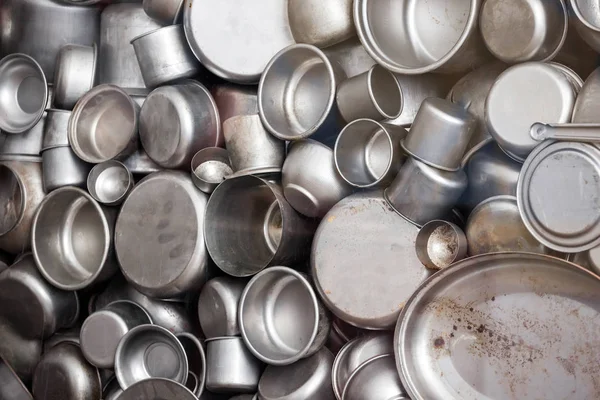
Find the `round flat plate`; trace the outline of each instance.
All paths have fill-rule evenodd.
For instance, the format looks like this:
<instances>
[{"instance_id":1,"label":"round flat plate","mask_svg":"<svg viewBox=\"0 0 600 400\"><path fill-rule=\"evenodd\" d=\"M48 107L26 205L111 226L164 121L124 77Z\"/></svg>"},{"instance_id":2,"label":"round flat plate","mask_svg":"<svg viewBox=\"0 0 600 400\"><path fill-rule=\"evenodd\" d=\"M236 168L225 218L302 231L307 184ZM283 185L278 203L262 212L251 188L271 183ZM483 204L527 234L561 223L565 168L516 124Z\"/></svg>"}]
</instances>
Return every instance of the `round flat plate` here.
<instances>
[{"instance_id":1,"label":"round flat plate","mask_svg":"<svg viewBox=\"0 0 600 400\"><path fill-rule=\"evenodd\" d=\"M367 193L356 194L346 198L333 207L323 219L315 235L311 256L312 275L319 294L328 307L336 316L357 327L372 329L388 329L393 327L403 306L422 281L432 273L423 266L418 259L415 250L415 242L418 232L418 228L403 218L392 209L383 198L381 190Z\"/></svg>"},{"instance_id":2,"label":"round flat plate","mask_svg":"<svg viewBox=\"0 0 600 400\"><path fill-rule=\"evenodd\" d=\"M498 253L466 259L432 276L407 303L396 327L395 342L396 363L405 388L413 400L561 399L600 399L600 383L597 378L600 372L598 336L600 329L600 280L591 273L570 263L546 256L524 253Z\"/></svg>"},{"instance_id":3,"label":"round flat plate","mask_svg":"<svg viewBox=\"0 0 600 400\"><path fill-rule=\"evenodd\" d=\"M136 383L123 392L118 398L120 400L195 400L197 399L193 393L182 385L176 382L167 379L159 378L152 378Z\"/></svg>"},{"instance_id":4,"label":"round flat plate","mask_svg":"<svg viewBox=\"0 0 600 400\"><path fill-rule=\"evenodd\" d=\"M589 144L568 142L549 142L538 147L528 158L521 171L517 188L517 197L520 214L529 231L543 244L555 250L567 253L573 253L587 250L600 245L600 149Z\"/></svg>"},{"instance_id":5,"label":"round flat plate","mask_svg":"<svg viewBox=\"0 0 600 400\"><path fill-rule=\"evenodd\" d=\"M184 30L191 49L198 59L213 73L225 79L239 83L257 83L267 64L274 55L284 48L295 43L289 25L287 13L287 2L278 0L242 1L236 0L187 0L184 9Z\"/></svg>"}]
</instances>

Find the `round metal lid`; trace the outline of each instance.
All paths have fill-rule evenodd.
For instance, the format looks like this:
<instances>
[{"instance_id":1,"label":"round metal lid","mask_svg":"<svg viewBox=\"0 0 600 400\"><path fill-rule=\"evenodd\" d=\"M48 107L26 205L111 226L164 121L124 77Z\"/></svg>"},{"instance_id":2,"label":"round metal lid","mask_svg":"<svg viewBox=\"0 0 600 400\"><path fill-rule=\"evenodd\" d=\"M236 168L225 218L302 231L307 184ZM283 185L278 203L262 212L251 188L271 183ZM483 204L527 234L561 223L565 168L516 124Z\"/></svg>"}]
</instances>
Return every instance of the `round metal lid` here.
<instances>
[{"instance_id":1,"label":"round metal lid","mask_svg":"<svg viewBox=\"0 0 600 400\"><path fill-rule=\"evenodd\" d=\"M511 67L501 74L492 87L486 101L486 108L485 117L490 133L504 151L512 157L522 162L527 156L539 143L530 137L529 131L532 124L541 121L545 123L563 123L570 122L577 94L576 90L569 77L558 68L550 64L538 62L530 62Z\"/></svg>"},{"instance_id":2,"label":"round metal lid","mask_svg":"<svg viewBox=\"0 0 600 400\"><path fill-rule=\"evenodd\" d=\"M598 337L600 329L600 306L598 302L600 279L584 269L556 258L528 253L498 253L469 258L435 274L420 287L407 303L396 327L394 344L397 367L405 389L413 400L476 400L537 398L542 399L600 399L600 386L596 378L600 371Z\"/></svg>"},{"instance_id":3,"label":"round metal lid","mask_svg":"<svg viewBox=\"0 0 600 400\"><path fill-rule=\"evenodd\" d=\"M584 251L600 245L600 149L589 144L568 142L550 142L539 147L528 157L521 171L517 189L517 197L520 214L529 231L543 244L555 250L568 253Z\"/></svg>"},{"instance_id":4,"label":"round metal lid","mask_svg":"<svg viewBox=\"0 0 600 400\"><path fill-rule=\"evenodd\" d=\"M171 297L186 289L185 285L194 284L189 280L179 278L190 269L204 269L208 258L203 235L204 214L207 202L207 196L195 188L188 174L172 171L162 171L150 175L138 183L122 206L115 228L115 246L121 269L126 278L140 291L151 296L163 298Z\"/></svg>"},{"instance_id":5,"label":"round metal lid","mask_svg":"<svg viewBox=\"0 0 600 400\"><path fill-rule=\"evenodd\" d=\"M419 228L395 212L383 198L382 191L378 191L356 194L346 198L333 207L323 219L315 235L311 255L311 265L315 286L326 305L335 315L354 326L370 329L389 329L394 325L404 304L421 282L432 273L423 266L418 259L415 250L415 243Z\"/></svg>"},{"instance_id":6,"label":"round metal lid","mask_svg":"<svg viewBox=\"0 0 600 400\"><path fill-rule=\"evenodd\" d=\"M295 43L289 25L287 11L287 2L278 0L245 1L221 0L195 0L184 7L184 30L191 50L207 69L222 78L239 83L257 83L269 60L278 52L284 48Z\"/></svg>"}]
</instances>

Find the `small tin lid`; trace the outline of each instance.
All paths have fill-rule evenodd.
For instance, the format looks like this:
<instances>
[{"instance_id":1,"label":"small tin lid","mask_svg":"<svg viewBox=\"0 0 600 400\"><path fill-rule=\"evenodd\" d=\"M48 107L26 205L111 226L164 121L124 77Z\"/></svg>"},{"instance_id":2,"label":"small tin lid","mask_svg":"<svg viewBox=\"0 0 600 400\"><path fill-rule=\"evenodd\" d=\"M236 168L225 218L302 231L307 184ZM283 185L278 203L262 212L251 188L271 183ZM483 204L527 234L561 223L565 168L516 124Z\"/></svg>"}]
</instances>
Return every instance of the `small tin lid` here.
<instances>
[{"instance_id":1,"label":"small tin lid","mask_svg":"<svg viewBox=\"0 0 600 400\"><path fill-rule=\"evenodd\" d=\"M577 94L578 88L574 86L569 76L559 68L547 63L535 62L530 62L511 67L501 74L492 87L486 101L486 110L485 117L490 133L504 151L509 155L522 163L526 157L539 143L530 137L529 130L533 123L541 121L545 123L563 123L570 122Z\"/></svg>"},{"instance_id":2,"label":"small tin lid","mask_svg":"<svg viewBox=\"0 0 600 400\"><path fill-rule=\"evenodd\" d=\"M542 243L555 250L570 253L585 251L600 245L600 149L589 144L569 142L550 142L540 146L529 156L522 169L519 179L517 190L518 207L522 218L529 231Z\"/></svg>"}]
</instances>

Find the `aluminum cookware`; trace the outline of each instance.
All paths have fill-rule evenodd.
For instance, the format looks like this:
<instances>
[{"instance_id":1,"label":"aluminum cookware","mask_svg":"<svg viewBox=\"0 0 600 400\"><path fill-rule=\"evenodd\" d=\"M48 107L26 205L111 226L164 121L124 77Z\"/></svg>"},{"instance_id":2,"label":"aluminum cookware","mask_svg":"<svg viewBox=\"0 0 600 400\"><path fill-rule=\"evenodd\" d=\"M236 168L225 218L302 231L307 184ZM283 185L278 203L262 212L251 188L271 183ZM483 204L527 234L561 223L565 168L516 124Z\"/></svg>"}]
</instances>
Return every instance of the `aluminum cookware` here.
<instances>
[{"instance_id":1,"label":"aluminum cookware","mask_svg":"<svg viewBox=\"0 0 600 400\"><path fill-rule=\"evenodd\" d=\"M160 298L169 298L176 297L189 290L199 289L206 280L208 257L205 244L204 221L208 197L194 186L189 175L178 171L162 171L148 176L138 183L122 205L115 229L115 246L122 273L136 289L149 296ZM153 210L150 214L145 210Z\"/></svg>"},{"instance_id":2,"label":"aluminum cookware","mask_svg":"<svg viewBox=\"0 0 600 400\"><path fill-rule=\"evenodd\" d=\"M377 356L367 361L357 368L348 379L346 386L342 395L342 400L376 400L380 399L399 400L409 400L398 376L395 366L394 358L392 354L386 354Z\"/></svg>"},{"instance_id":3,"label":"aluminum cookware","mask_svg":"<svg viewBox=\"0 0 600 400\"><path fill-rule=\"evenodd\" d=\"M89 91L79 99L72 112L68 126L68 134L69 142L73 150L82 160L92 163L100 163L118 157L124 157L134 152L137 147L138 139L138 117L140 113L140 107L132 100L130 96L119 87L112 85L99 85Z\"/></svg>"},{"instance_id":4,"label":"aluminum cookware","mask_svg":"<svg viewBox=\"0 0 600 400\"><path fill-rule=\"evenodd\" d=\"M146 14L157 21L164 25L170 25L178 23L182 19L184 0L142 0L143 8Z\"/></svg>"},{"instance_id":5,"label":"aluminum cookware","mask_svg":"<svg viewBox=\"0 0 600 400\"><path fill-rule=\"evenodd\" d=\"M288 155L284 163L282 171L282 184L285 198L296 211L308 217L322 217L339 201L351 193L351 186L337 173L333 150L320 142L308 139L293 142L288 148Z\"/></svg>"},{"instance_id":6,"label":"aluminum cookware","mask_svg":"<svg viewBox=\"0 0 600 400\"><path fill-rule=\"evenodd\" d=\"M25 158L21 157L11 158L4 156L0 160L0 204L5 204L0 210L0 249L13 254L17 254L27 250L31 247L30 235L34 214L45 195L42 182L42 163L40 158Z\"/></svg>"},{"instance_id":7,"label":"aluminum cookware","mask_svg":"<svg viewBox=\"0 0 600 400\"><path fill-rule=\"evenodd\" d=\"M82 351L87 361L98 368L111 369L114 367L116 350L121 339L130 331L137 326L152 323L151 317L148 314L142 307L135 303L127 300L120 300L112 303L88 316L83 323L80 334L80 343Z\"/></svg>"},{"instance_id":8,"label":"aluminum cookware","mask_svg":"<svg viewBox=\"0 0 600 400\"><path fill-rule=\"evenodd\" d=\"M0 318L0 355L13 369L24 383L29 384L33 373L40 360L42 352L42 339L31 339L23 337L5 318Z\"/></svg>"},{"instance_id":9,"label":"aluminum cookware","mask_svg":"<svg viewBox=\"0 0 600 400\"><path fill-rule=\"evenodd\" d=\"M79 347L72 343L61 343L45 353L36 368L33 377L32 392L35 399L93 400L100 400L102 396L102 387L99 371L86 361Z\"/></svg>"},{"instance_id":10,"label":"aluminum cookware","mask_svg":"<svg viewBox=\"0 0 600 400\"><path fill-rule=\"evenodd\" d=\"M169 379L159 378L151 378L136 383L131 386L120 395L117 400L161 400L166 399L189 400L196 400L197 398L193 393L184 386L179 383Z\"/></svg>"},{"instance_id":11,"label":"aluminum cookware","mask_svg":"<svg viewBox=\"0 0 600 400\"><path fill-rule=\"evenodd\" d=\"M87 177L87 187L88 191L93 198L100 203L111 206L115 206L121 204L125 199L134 186L134 180L132 174L123 163L115 160L109 160L97 165L92 168Z\"/></svg>"},{"instance_id":12,"label":"aluminum cookware","mask_svg":"<svg viewBox=\"0 0 600 400\"><path fill-rule=\"evenodd\" d=\"M416 255L414 246L418 232L418 228L395 212L385 201L381 190L354 194L344 199L334 206L323 219L315 235L310 261L312 275L316 289L328 309L341 319L355 326L368 329L388 329L394 325L405 302L424 279L428 277L432 272L423 267ZM345 272L340 276L340 268Z\"/></svg>"},{"instance_id":13,"label":"aluminum cookware","mask_svg":"<svg viewBox=\"0 0 600 400\"><path fill-rule=\"evenodd\" d=\"M273 366L267 366L259 382L258 391L259 398L263 400L282 400L305 399L334 400L335 396L332 387L331 371L334 357L327 348L323 348L315 354L290 365L277 367Z\"/></svg>"},{"instance_id":14,"label":"aluminum cookware","mask_svg":"<svg viewBox=\"0 0 600 400\"><path fill-rule=\"evenodd\" d=\"M464 398L523 398L531 396L532 387L540 398L557 397L594 398L600 396L600 389L595 383L593 377L583 372L597 367L598 352L594 335L600 328L597 304L597 294L600 289L600 280L589 271L553 257L523 253L502 253L469 258L435 274L419 289L406 305L396 327L394 345L397 369L407 392L413 400L441 400ZM553 327L560 327L560 334L555 336Z\"/></svg>"},{"instance_id":15,"label":"aluminum cookware","mask_svg":"<svg viewBox=\"0 0 600 400\"><path fill-rule=\"evenodd\" d=\"M43 187L45 192L48 193L58 188L66 186L72 186L85 187L87 177L92 165L80 159L72 150L70 146L48 148L42 152L42 157Z\"/></svg>"},{"instance_id":16,"label":"aluminum cookware","mask_svg":"<svg viewBox=\"0 0 600 400\"><path fill-rule=\"evenodd\" d=\"M47 352L53 347L61 343L67 342L76 344L80 346L80 337L81 325L77 323L72 327L59 330L50 337L44 340L43 345L43 353Z\"/></svg>"},{"instance_id":17,"label":"aluminum cookware","mask_svg":"<svg viewBox=\"0 0 600 400\"><path fill-rule=\"evenodd\" d=\"M254 393L257 389L262 370L262 365L260 361L253 356L244 343L242 337L222 337L210 339L206 341L207 349L206 353L207 361L206 389L218 393Z\"/></svg>"},{"instance_id":18,"label":"aluminum cookware","mask_svg":"<svg viewBox=\"0 0 600 400\"><path fill-rule=\"evenodd\" d=\"M208 194L212 193L217 186L226 178L233 173L230 160L229 154L227 150L219 147L207 147L195 154L191 161L192 181L197 188Z\"/></svg>"},{"instance_id":19,"label":"aluminum cookware","mask_svg":"<svg viewBox=\"0 0 600 400\"><path fill-rule=\"evenodd\" d=\"M423 163L413 158L409 157L390 186L384 191L385 198L392 207L404 217L416 224L421 226L434 219L443 219L457 203L467 186L468 182L467 176L463 169L453 172L439 170Z\"/></svg>"},{"instance_id":20,"label":"aluminum cookware","mask_svg":"<svg viewBox=\"0 0 600 400\"><path fill-rule=\"evenodd\" d=\"M298 43L304 43L323 48L342 42L356 35L352 13L352 0L336 0L324 2L317 0L305 1L307 0L292 0L288 2L287 11L289 19L289 24L294 40Z\"/></svg>"},{"instance_id":21,"label":"aluminum cookware","mask_svg":"<svg viewBox=\"0 0 600 400\"><path fill-rule=\"evenodd\" d=\"M124 335L117 347L115 358L115 374L120 385L124 390L136 383L149 378L167 378L182 384L186 381L188 374L188 365L185 350L175 335L164 328L154 325L141 325L132 329Z\"/></svg>"},{"instance_id":22,"label":"aluminum cookware","mask_svg":"<svg viewBox=\"0 0 600 400\"><path fill-rule=\"evenodd\" d=\"M67 110L51 109L46 110L47 115L45 119L43 138L42 146L42 150L45 150L56 147L62 147L69 146L68 133L68 125L72 112Z\"/></svg>"},{"instance_id":23,"label":"aluminum cookware","mask_svg":"<svg viewBox=\"0 0 600 400\"><path fill-rule=\"evenodd\" d=\"M580 124L573 123L557 124L552 124L534 123L530 129L530 135L535 141L554 140L575 142L594 143L600 142L600 124L595 123L595 124L586 123Z\"/></svg>"},{"instance_id":24,"label":"aluminum cookware","mask_svg":"<svg viewBox=\"0 0 600 400\"><path fill-rule=\"evenodd\" d=\"M12 134L0 133L0 155L22 155L38 157L40 154L43 148L45 126L47 122L47 115L45 112L42 117L31 129L19 134Z\"/></svg>"},{"instance_id":25,"label":"aluminum cookware","mask_svg":"<svg viewBox=\"0 0 600 400\"><path fill-rule=\"evenodd\" d=\"M0 6L0 13L2 17L2 33L0 37L0 46L2 56L13 53L25 53L34 58L41 66L47 79L51 80L55 75L55 69L57 56L62 46L68 43L88 46L92 46L99 38L100 16L101 8L97 6L91 6L83 7L67 4L63 1L35 0L4 0Z\"/></svg>"},{"instance_id":26,"label":"aluminum cookware","mask_svg":"<svg viewBox=\"0 0 600 400\"><path fill-rule=\"evenodd\" d=\"M585 143L565 142L548 142L541 145L531 153L523 166L519 179L517 190L518 207L525 226L538 241L554 250L569 253L574 253L591 249L600 245L600 208L598 204L598 193L600 193L600 148Z\"/></svg>"},{"instance_id":27,"label":"aluminum cookware","mask_svg":"<svg viewBox=\"0 0 600 400\"><path fill-rule=\"evenodd\" d=\"M396 73L409 74L420 74L433 71L444 72L462 72L473 68L490 58L479 33L478 20L482 2L478 0L453 0L425 5L418 0L399 2L372 0L354 1L354 19L358 35L367 51L379 64ZM394 23L390 23L392 15Z\"/></svg>"},{"instance_id":28,"label":"aluminum cookware","mask_svg":"<svg viewBox=\"0 0 600 400\"><path fill-rule=\"evenodd\" d=\"M130 43L135 37L160 28L161 24L146 15L141 2L125 3L109 4L103 11L101 16L100 39L98 65L98 77L99 83L116 85L122 88L141 89L146 88L133 47Z\"/></svg>"},{"instance_id":29,"label":"aluminum cookware","mask_svg":"<svg viewBox=\"0 0 600 400\"><path fill-rule=\"evenodd\" d=\"M339 111L342 117L345 121L350 122L360 118L369 118L379 121L387 119L394 119L399 117L402 111L403 104L402 97L402 91L398 81L393 73L378 65L374 65L370 70L354 77L345 80L341 82L337 91L336 100Z\"/></svg>"},{"instance_id":30,"label":"aluminum cookware","mask_svg":"<svg viewBox=\"0 0 600 400\"><path fill-rule=\"evenodd\" d=\"M132 154L128 157L122 161L123 163L132 174L137 175L142 175L144 176L164 169L152 161L144 149L140 145L139 148Z\"/></svg>"},{"instance_id":31,"label":"aluminum cookware","mask_svg":"<svg viewBox=\"0 0 600 400\"><path fill-rule=\"evenodd\" d=\"M70 186L57 189L46 196L37 210L32 227L32 248L35 261L41 274L55 287L65 290L79 290L109 279L118 269L113 250L113 238L116 213L99 205L86 191L75 187Z\"/></svg>"},{"instance_id":32,"label":"aluminum cookware","mask_svg":"<svg viewBox=\"0 0 600 400\"><path fill-rule=\"evenodd\" d=\"M408 133L404 128L387 123L381 123L368 119L359 119L348 124L339 134L334 147L334 157L336 170L343 179L352 186L360 188L385 187L391 183L405 159L405 155L400 144Z\"/></svg>"},{"instance_id":33,"label":"aluminum cookware","mask_svg":"<svg viewBox=\"0 0 600 400\"><path fill-rule=\"evenodd\" d=\"M35 59L25 54L17 53L8 55L0 60L0 106L4 112L0 116L0 129L7 133L20 134L33 128L42 118L48 98L48 84L42 68Z\"/></svg>"},{"instance_id":34,"label":"aluminum cookware","mask_svg":"<svg viewBox=\"0 0 600 400\"><path fill-rule=\"evenodd\" d=\"M335 99L338 84L346 77L337 63L333 62L320 50L312 45L296 44L283 49L272 58L261 77L259 86L258 97L259 114L266 129L281 140L295 140L312 136L323 141L330 141L341 124Z\"/></svg>"},{"instance_id":35,"label":"aluminum cookware","mask_svg":"<svg viewBox=\"0 0 600 400\"><path fill-rule=\"evenodd\" d=\"M402 147L409 155L426 164L435 168L447 171L456 171L460 169L462 160L476 127L477 121L466 109L461 106L444 99L434 98L429 98L424 100L417 114L408 134L402 141Z\"/></svg>"},{"instance_id":36,"label":"aluminum cookware","mask_svg":"<svg viewBox=\"0 0 600 400\"><path fill-rule=\"evenodd\" d=\"M346 76L350 78L368 71L372 66L376 65L376 61L367 53L357 36L328 47L323 50L328 57L334 62L340 65Z\"/></svg>"},{"instance_id":37,"label":"aluminum cookware","mask_svg":"<svg viewBox=\"0 0 600 400\"><path fill-rule=\"evenodd\" d=\"M217 266L227 274L240 277L252 276L265 268L275 265L292 265L305 259L308 254L315 227L315 221L302 218L285 199L282 188L278 184L250 175L228 179L219 185L210 197L206 211L204 234L209 254Z\"/></svg>"},{"instance_id":38,"label":"aluminum cookware","mask_svg":"<svg viewBox=\"0 0 600 400\"><path fill-rule=\"evenodd\" d=\"M467 254L467 237L460 227L450 222L439 220L433 220L424 225L420 230L416 240L416 250L417 256L423 265L428 268L437 270L448 267L455 262L464 258Z\"/></svg>"},{"instance_id":39,"label":"aluminum cookware","mask_svg":"<svg viewBox=\"0 0 600 400\"><path fill-rule=\"evenodd\" d=\"M239 2L225 2L217 0L185 0L183 23L187 39L192 51L205 67L217 76L236 83L257 83L271 58L282 49L294 43L288 20L287 3L276 0L263 0L258 7L255 3Z\"/></svg>"},{"instance_id":40,"label":"aluminum cookware","mask_svg":"<svg viewBox=\"0 0 600 400\"><path fill-rule=\"evenodd\" d=\"M0 398L15 400L33 400L33 397L27 388L7 361L0 356Z\"/></svg>"},{"instance_id":41,"label":"aluminum cookware","mask_svg":"<svg viewBox=\"0 0 600 400\"><path fill-rule=\"evenodd\" d=\"M240 176L250 174L256 175L277 173L281 172L285 157L285 142L275 137L265 130L260 118L256 113L249 115L242 115L233 117L225 121L223 125L223 132L232 167L235 172L235 176Z\"/></svg>"},{"instance_id":42,"label":"aluminum cookware","mask_svg":"<svg viewBox=\"0 0 600 400\"><path fill-rule=\"evenodd\" d=\"M555 123L571 122L576 97L582 83L575 83L572 77L564 71L566 67L553 64L537 62L530 62L513 66L502 73L493 85L486 100L485 120L491 135L505 152L517 161L523 162L529 153L537 146L538 142L530 137L529 132L531 125L536 122Z\"/></svg>"},{"instance_id":43,"label":"aluminum cookware","mask_svg":"<svg viewBox=\"0 0 600 400\"><path fill-rule=\"evenodd\" d=\"M529 61L547 61L555 57L561 49L566 39L568 30L568 11L564 0L488 0L483 3L479 20L482 37L487 48L496 58L508 63L515 63Z\"/></svg>"},{"instance_id":44,"label":"aluminum cookware","mask_svg":"<svg viewBox=\"0 0 600 400\"><path fill-rule=\"evenodd\" d=\"M224 82L218 82L211 89L211 93L217 105L221 122L225 131L224 122L233 117L244 115L258 115L258 98L257 94L258 86L240 85Z\"/></svg>"},{"instance_id":45,"label":"aluminum cookware","mask_svg":"<svg viewBox=\"0 0 600 400\"><path fill-rule=\"evenodd\" d=\"M196 152L204 148L216 146L221 147L224 142L219 117L219 112L209 91L199 82L191 80L185 80L173 85L160 87L151 92L142 106L139 123L140 127L140 137L144 149L152 160L164 168L181 169L188 169L192 158ZM169 135L164 134L169 131Z\"/></svg>"},{"instance_id":46,"label":"aluminum cookware","mask_svg":"<svg viewBox=\"0 0 600 400\"><path fill-rule=\"evenodd\" d=\"M186 41L182 25L170 25L138 36L131 41L135 52L144 81L147 87L153 88L163 84L185 78L190 78L198 74L200 70L200 65L198 61L192 53Z\"/></svg>"},{"instance_id":47,"label":"aluminum cookware","mask_svg":"<svg viewBox=\"0 0 600 400\"><path fill-rule=\"evenodd\" d=\"M570 9L572 17L571 19L574 23L576 29L581 38L591 47L597 51L600 51L600 19L597 14L597 8L594 7L594 4L584 0L570 0Z\"/></svg>"},{"instance_id":48,"label":"aluminum cookware","mask_svg":"<svg viewBox=\"0 0 600 400\"><path fill-rule=\"evenodd\" d=\"M74 44L68 44L61 47L56 62L56 66L54 80L54 106L61 109L72 110L79 99L94 86L96 78L96 69L98 55L96 43L91 46L86 46Z\"/></svg>"},{"instance_id":49,"label":"aluminum cookware","mask_svg":"<svg viewBox=\"0 0 600 400\"><path fill-rule=\"evenodd\" d=\"M596 111L596 107L598 96L600 96L600 67L591 73L586 80L577 98L573 113L572 122L577 123L600 123L600 117Z\"/></svg>"},{"instance_id":50,"label":"aluminum cookware","mask_svg":"<svg viewBox=\"0 0 600 400\"><path fill-rule=\"evenodd\" d=\"M187 357L189 369L189 374L186 383L186 387L194 392L196 397L201 398L203 392L204 392L206 377L206 360L205 351L203 345L197 337L190 333L182 333L177 335L176 336L184 348Z\"/></svg>"},{"instance_id":51,"label":"aluminum cookware","mask_svg":"<svg viewBox=\"0 0 600 400\"><path fill-rule=\"evenodd\" d=\"M314 354L325 345L330 329L330 321L327 312L318 299L308 279L302 274L287 267L273 267L264 270L254 276L246 286L239 302L239 321L241 334L247 347L257 358L270 365L288 365Z\"/></svg>"},{"instance_id":52,"label":"aluminum cookware","mask_svg":"<svg viewBox=\"0 0 600 400\"><path fill-rule=\"evenodd\" d=\"M332 378L333 388L335 395L338 400L342 400L342 393L343 393L349 378L356 369L372 358L380 355L393 354L393 338L391 334L387 333L373 333L366 336L354 339L346 344L340 351L336 357L332 366Z\"/></svg>"},{"instance_id":53,"label":"aluminum cookware","mask_svg":"<svg viewBox=\"0 0 600 400\"><path fill-rule=\"evenodd\" d=\"M198 303L198 314L201 327L207 339L210 339L215 337L236 336L240 335L240 330L238 322L238 311L239 301L243 291L247 283L247 280L225 276L210 279L203 287L200 293Z\"/></svg>"}]
</instances>

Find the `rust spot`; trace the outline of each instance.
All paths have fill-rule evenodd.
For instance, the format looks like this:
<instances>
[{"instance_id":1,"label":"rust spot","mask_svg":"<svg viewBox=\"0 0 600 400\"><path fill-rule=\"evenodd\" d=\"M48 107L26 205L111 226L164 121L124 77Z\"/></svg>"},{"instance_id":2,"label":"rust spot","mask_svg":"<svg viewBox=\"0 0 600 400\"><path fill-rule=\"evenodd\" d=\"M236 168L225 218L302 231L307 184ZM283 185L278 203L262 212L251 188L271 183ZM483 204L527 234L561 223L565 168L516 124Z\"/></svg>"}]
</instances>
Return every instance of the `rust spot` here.
<instances>
[{"instance_id":1,"label":"rust spot","mask_svg":"<svg viewBox=\"0 0 600 400\"><path fill-rule=\"evenodd\" d=\"M454 325L453 328L453 330L457 331L456 330L458 329L456 325Z\"/></svg>"},{"instance_id":2,"label":"rust spot","mask_svg":"<svg viewBox=\"0 0 600 400\"><path fill-rule=\"evenodd\" d=\"M495 301L495 296L494 296L490 299L493 301Z\"/></svg>"},{"instance_id":3,"label":"rust spot","mask_svg":"<svg viewBox=\"0 0 600 400\"><path fill-rule=\"evenodd\" d=\"M445 344L445 342L443 338L441 337L439 337L434 340L434 347L437 348L443 348Z\"/></svg>"}]
</instances>

